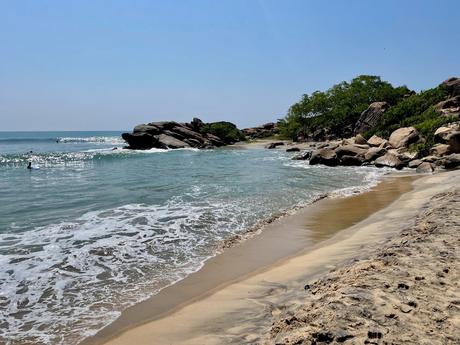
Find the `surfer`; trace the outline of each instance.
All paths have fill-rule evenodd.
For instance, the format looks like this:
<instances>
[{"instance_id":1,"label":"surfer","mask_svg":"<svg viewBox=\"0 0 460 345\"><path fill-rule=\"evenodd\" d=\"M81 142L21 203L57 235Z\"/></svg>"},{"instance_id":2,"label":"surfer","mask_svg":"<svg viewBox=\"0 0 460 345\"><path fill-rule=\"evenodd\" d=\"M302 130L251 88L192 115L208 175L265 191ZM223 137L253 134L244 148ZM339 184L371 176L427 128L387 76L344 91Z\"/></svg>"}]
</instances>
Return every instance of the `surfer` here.
<instances>
[{"instance_id":1,"label":"surfer","mask_svg":"<svg viewBox=\"0 0 460 345\"><path fill-rule=\"evenodd\" d=\"M27 169L32 169L32 165L30 161L28 163Z\"/></svg>"}]
</instances>

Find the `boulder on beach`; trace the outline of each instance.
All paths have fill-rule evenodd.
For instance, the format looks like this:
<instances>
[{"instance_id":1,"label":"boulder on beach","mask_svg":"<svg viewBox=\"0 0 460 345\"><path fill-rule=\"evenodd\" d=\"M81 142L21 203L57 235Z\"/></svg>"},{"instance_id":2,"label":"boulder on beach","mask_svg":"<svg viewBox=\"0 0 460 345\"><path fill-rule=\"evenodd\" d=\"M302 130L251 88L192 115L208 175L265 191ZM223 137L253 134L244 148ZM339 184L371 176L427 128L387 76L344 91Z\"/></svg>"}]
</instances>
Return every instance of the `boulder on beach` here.
<instances>
[{"instance_id":1,"label":"boulder on beach","mask_svg":"<svg viewBox=\"0 0 460 345\"><path fill-rule=\"evenodd\" d=\"M414 159L416 160L413 160L408 163L408 167L412 169L414 169L418 167L419 165L423 163L423 161L419 159Z\"/></svg>"},{"instance_id":2,"label":"boulder on beach","mask_svg":"<svg viewBox=\"0 0 460 345\"><path fill-rule=\"evenodd\" d=\"M434 171L435 169L435 167L433 163L426 162L422 162L421 164L416 167L416 172L419 173L430 173Z\"/></svg>"},{"instance_id":3,"label":"boulder on beach","mask_svg":"<svg viewBox=\"0 0 460 345\"><path fill-rule=\"evenodd\" d=\"M402 169L405 165L403 161L402 161L393 153L387 152L386 154L382 156L377 158L375 161L375 166L378 167L389 167L398 169Z\"/></svg>"},{"instance_id":4,"label":"boulder on beach","mask_svg":"<svg viewBox=\"0 0 460 345\"><path fill-rule=\"evenodd\" d=\"M381 156L385 154L388 151L384 148L378 147L372 147L365 153L364 157L366 161L372 161Z\"/></svg>"},{"instance_id":5,"label":"boulder on beach","mask_svg":"<svg viewBox=\"0 0 460 345\"><path fill-rule=\"evenodd\" d=\"M303 151L299 153L292 157L292 160L306 160L310 159L311 155L312 155L312 151Z\"/></svg>"},{"instance_id":6,"label":"boulder on beach","mask_svg":"<svg viewBox=\"0 0 460 345\"><path fill-rule=\"evenodd\" d=\"M384 139L375 135L374 135L366 142L371 146L378 147L382 145L388 141Z\"/></svg>"},{"instance_id":7,"label":"boulder on beach","mask_svg":"<svg viewBox=\"0 0 460 345\"><path fill-rule=\"evenodd\" d=\"M279 146L282 146L286 143L282 142L274 142L272 143L271 143L265 146L266 149L274 149Z\"/></svg>"},{"instance_id":8,"label":"boulder on beach","mask_svg":"<svg viewBox=\"0 0 460 345\"><path fill-rule=\"evenodd\" d=\"M352 156L359 156L357 155L363 156L367 152L368 146L352 145L343 145L335 149L336 154L339 158L345 155Z\"/></svg>"},{"instance_id":9,"label":"boulder on beach","mask_svg":"<svg viewBox=\"0 0 460 345\"><path fill-rule=\"evenodd\" d=\"M327 148L317 150L313 151L311 155L309 164L311 165L322 164L329 166L336 166L340 163L339 162L338 158L334 150Z\"/></svg>"},{"instance_id":10,"label":"boulder on beach","mask_svg":"<svg viewBox=\"0 0 460 345\"><path fill-rule=\"evenodd\" d=\"M355 137L355 141L354 139L355 144L362 145L368 145L368 143L367 141L361 134L357 134Z\"/></svg>"},{"instance_id":11,"label":"boulder on beach","mask_svg":"<svg viewBox=\"0 0 460 345\"><path fill-rule=\"evenodd\" d=\"M455 168L460 166L460 153L454 153L456 154L451 154L442 158L440 161L440 165L447 169L450 169Z\"/></svg>"},{"instance_id":12,"label":"boulder on beach","mask_svg":"<svg viewBox=\"0 0 460 345\"><path fill-rule=\"evenodd\" d=\"M300 148L296 147L293 147L286 149L286 152L300 152Z\"/></svg>"},{"instance_id":13,"label":"boulder on beach","mask_svg":"<svg viewBox=\"0 0 460 345\"><path fill-rule=\"evenodd\" d=\"M361 156L357 156L343 155L340 159L340 164L346 166L361 166L364 162L364 158Z\"/></svg>"},{"instance_id":14,"label":"boulder on beach","mask_svg":"<svg viewBox=\"0 0 460 345\"><path fill-rule=\"evenodd\" d=\"M394 148L408 147L411 144L417 142L419 138L419 134L417 130L413 127L402 127L392 132L390 136L389 141L390 145Z\"/></svg>"}]
</instances>

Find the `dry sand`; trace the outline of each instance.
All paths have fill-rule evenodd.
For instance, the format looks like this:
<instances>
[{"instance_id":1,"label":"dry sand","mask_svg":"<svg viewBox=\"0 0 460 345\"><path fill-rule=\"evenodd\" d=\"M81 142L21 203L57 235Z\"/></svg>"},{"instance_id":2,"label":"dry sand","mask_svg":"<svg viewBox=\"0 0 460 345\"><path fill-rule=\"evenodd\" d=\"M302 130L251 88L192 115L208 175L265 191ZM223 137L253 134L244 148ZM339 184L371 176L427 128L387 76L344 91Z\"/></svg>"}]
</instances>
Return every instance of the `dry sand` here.
<instances>
[{"instance_id":1,"label":"dry sand","mask_svg":"<svg viewBox=\"0 0 460 345\"><path fill-rule=\"evenodd\" d=\"M223 269L235 272L238 277L226 277L203 290L198 288L191 296L186 293L192 285L201 286L203 281L195 277L186 289L182 303L166 303L163 309L149 314L149 309L155 309L155 304L144 304L144 314L137 312L143 321L154 320L133 328L109 340L106 344L242 344L247 343L308 344L320 341L319 334L325 333L325 340L338 341L351 335L347 342L381 341L387 339L395 340L411 327L406 317L389 310L397 308L410 316L418 312L423 300L411 302L408 297L437 301L440 313L433 318L458 327L457 300L458 286L451 278L438 286L448 286L450 292L442 295L428 284L437 273L452 276L457 272L453 260L438 265L443 254L435 255L436 250L444 252L443 245L457 241L458 217L454 211L459 209L454 200L458 194L444 194L432 200L435 195L451 191L460 184L460 170L420 178L414 182L414 190L406 193L389 206L361 221L362 216L351 220L348 228L333 235L341 226L332 226L333 231L327 235L320 232L321 239L333 236L317 244L308 246L306 251L289 259L275 258L271 255L260 255L270 259L256 265L265 268L252 273L253 267L246 272L231 267L238 264L238 259ZM419 236L416 229L420 228L421 213L433 209L437 205L445 205L444 200L450 207L446 213L455 215L449 221L450 227L444 226L443 241L426 240L431 246L414 243ZM98 343L141 320L135 318L122 317L120 322L86 343ZM343 203L340 209L324 208L319 219L348 218ZM379 193L373 199L367 198L349 205L348 210L351 215L355 209L373 210L369 203L378 203ZM273 230L273 237L264 231L259 240L268 236L269 251L276 251L276 239L284 246L278 231ZM407 255L408 251L392 248L402 237L415 245L412 256ZM409 339L425 339L427 314L423 311L424 318L410 334L418 333L421 338ZM395 326L391 332L372 318L386 320L393 312L397 316L389 319ZM288 240L302 246L306 243L311 243L294 231ZM426 279L417 280L418 288L428 285L432 290L426 288L418 295L413 287L415 277L410 274L418 274ZM250 240L228 251L237 250L227 257L238 257L237 248L244 248ZM394 254L382 259L382 249ZM397 269L389 270L393 262L397 262L401 272ZM438 336L443 329L433 328L433 334ZM441 213L436 213L430 218L439 221ZM351 297L355 293L358 303L344 295L348 293ZM316 303L314 309L315 314L309 314L312 303ZM356 280L359 285L354 292L352 283ZM381 260L398 260L384 265ZM331 276L336 277L333 285L328 283ZM450 327L445 336L454 336ZM382 282L389 284L388 288L382 287ZM268 250L263 245L258 251ZM304 287L307 283L311 286L306 291ZM451 247L447 255L453 255ZM370 272L376 276L364 276ZM347 308L355 302L355 308ZM448 208L442 206L437 212ZM326 275L332 268L336 271ZM427 234L435 233L427 229ZM321 277L315 284L311 282ZM213 265L204 265L210 269ZM316 315L312 320L309 315Z\"/></svg>"}]
</instances>

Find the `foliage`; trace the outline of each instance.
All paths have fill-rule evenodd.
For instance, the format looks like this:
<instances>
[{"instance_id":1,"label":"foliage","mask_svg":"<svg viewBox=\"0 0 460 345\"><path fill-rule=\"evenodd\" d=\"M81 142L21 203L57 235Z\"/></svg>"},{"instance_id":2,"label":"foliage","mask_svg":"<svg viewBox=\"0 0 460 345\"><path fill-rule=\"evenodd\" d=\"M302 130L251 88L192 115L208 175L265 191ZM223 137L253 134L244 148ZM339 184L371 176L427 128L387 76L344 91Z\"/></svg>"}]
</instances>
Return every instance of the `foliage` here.
<instances>
[{"instance_id":1,"label":"foliage","mask_svg":"<svg viewBox=\"0 0 460 345\"><path fill-rule=\"evenodd\" d=\"M441 101L446 98L448 94L446 89L441 86L408 96L400 102L389 109L384 115L379 125L373 130L365 134L368 136L374 134L384 137L388 137L395 129L408 126L421 127L422 136L430 124L434 124L443 121L435 111L433 105Z\"/></svg>"},{"instance_id":2,"label":"foliage","mask_svg":"<svg viewBox=\"0 0 460 345\"><path fill-rule=\"evenodd\" d=\"M222 121L220 122L206 123L201 127L200 132L204 134L205 133L209 133L214 135L218 137L227 143L232 143L243 140L245 139L244 135L234 124L229 122Z\"/></svg>"},{"instance_id":3,"label":"foliage","mask_svg":"<svg viewBox=\"0 0 460 345\"><path fill-rule=\"evenodd\" d=\"M280 121L280 132L281 136L288 137L295 139L300 135L307 135L319 130L325 130L332 136L339 137L343 137L351 135L353 127L362 112L368 107L370 103L377 101L385 101L392 105L398 103L410 90L404 86L394 88L390 83L383 81L377 76L363 75L353 79L351 82L343 82L334 86L325 92L320 91L316 91L309 95L307 94L303 95L300 101L291 106L285 118Z\"/></svg>"}]
</instances>

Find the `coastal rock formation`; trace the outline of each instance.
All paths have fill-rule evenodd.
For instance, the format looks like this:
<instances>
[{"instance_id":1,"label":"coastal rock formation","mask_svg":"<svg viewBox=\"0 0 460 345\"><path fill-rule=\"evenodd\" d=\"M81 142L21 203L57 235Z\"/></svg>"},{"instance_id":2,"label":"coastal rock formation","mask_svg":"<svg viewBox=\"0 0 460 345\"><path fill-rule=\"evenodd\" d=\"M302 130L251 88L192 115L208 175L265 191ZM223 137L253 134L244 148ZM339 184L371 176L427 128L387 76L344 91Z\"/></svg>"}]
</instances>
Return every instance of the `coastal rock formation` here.
<instances>
[{"instance_id":1,"label":"coastal rock formation","mask_svg":"<svg viewBox=\"0 0 460 345\"><path fill-rule=\"evenodd\" d=\"M393 168L400 169L404 167L404 162L400 160L398 156L393 153L388 152L384 155L380 157L377 158L374 163L376 167L389 167Z\"/></svg>"},{"instance_id":2,"label":"coastal rock formation","mask_svg":"<svg viewBox=\"0 0 460 345\"><path fill-rule=\"evenodd\" d=\"M382 138L375 135L374 135L366 142L371 146L380 147L384 147L384 146L388 141Z\"/></svg>"},{"instance_id":3,"label":"coastal rock formation","mask_svg":"<svg viewBox=\"0 0 460 345\"><path fill-rule=\"evenodd\" d=\"M394 131L390 136L389 141L390 145L394 148L408 147L411 144L416 142L419 138L419 134L417 130L413 127L403 127Z\"/></svg>"},{"instance_id":4,"label":"coastal rock formation","mask_svg":"<svg viewBox=\"0 0 460 345\"><path fill-rule=\"evenodd\" d=\"M213 129L213 124L225 124L217 128L221 129L229 128L233 130L238 131L235 125L226 122L218 123L204 124L199 118L194 118L191 123L179 123L172 121L155 122L138 125L134 128L132 133L123 133L122 137L128 144L127 148L143 150L154 148L169 149L186 148L190 147L197 148L209 148L218 147L233 143L234 141L226 137L222 138L205 130L206 128ZM227 133L221 131L224 135Z\"/></svg>"},{"instance_id":5,"label":"coastal rock formation","mask_svg":"<svg viewBox=\"0 0 460 345\"><path fill-rule=\"evenodd\" d=\"M459 95L452 97L444 101L437 103L434 107L437 112L444 116L458 117L460 114L460 95Z\"/></svg>"},{"instance_id":6,"label":"coastal rock formation","mask_svg":"<svg viewBox=\"0 0 460 345\"><path fill-rule=\"evenodd\" d=\"M459 96L460 94L460 78L455 77L451 77L443 82L442 84L448 88L449 92L452 96Z\"/></svg>"},{"instance_id":7,"label":"coastal rock formation","mask_svg":"<svg viewBox=\"0 0 460 345\"><path fill-rule=\"evenodd\" d=\"M270 122L272 123L267 123L257 127L247 128L243 129L242 131L245 136L249 139L258 139L270 137L275 135L278 134L278 128L277 124Z\"/></svg>"},{"instance_id":8,"label":"coastal rock formation","mask_svg":"<svg viewBox=\"0 0 460 345\"><path fill-rule=\"evenodd\" d=\"M271 143L265 146L266 149L274 149L279 146L283 146L284 144L284 142L274 142L272 143Z\"/></svg>"},{"instance_id":9,"label":"coastal rock formation","mask_svg":"<svg viewBox=\"0 0 460 345\"><path fill-rule=\"evenodd\" d=\"M329 166L337 166L339 163L339 161L335 151L329 148L323 148L312 152L309 163L311 165L319 164L323 164Z\"/></svg>"},{"instance_id":10,"label":"coastal rock formation","mask_svg":"<svg viewBox=\"0 0 460 345\"><path fill-rule=\"evenodd\" d=\"M357 134L362 133L369 130L373 128L378 124L384 113L388 109L389 105L385 102L375 102L370 104L366 110L362 112L355 126L354 133Z\"/></svg>"}]
</instances>

